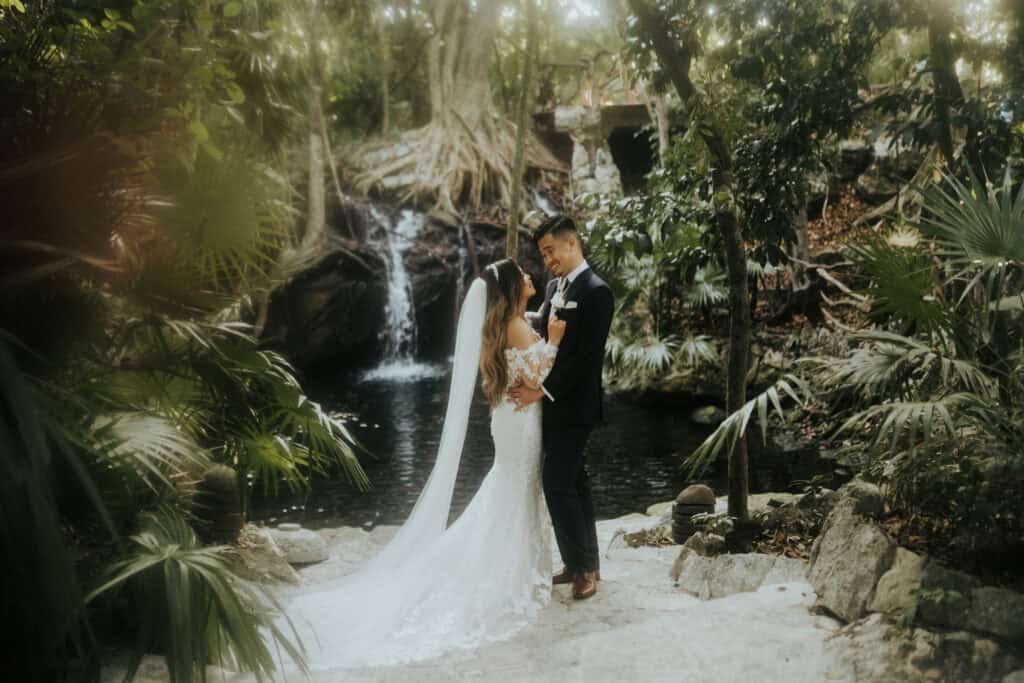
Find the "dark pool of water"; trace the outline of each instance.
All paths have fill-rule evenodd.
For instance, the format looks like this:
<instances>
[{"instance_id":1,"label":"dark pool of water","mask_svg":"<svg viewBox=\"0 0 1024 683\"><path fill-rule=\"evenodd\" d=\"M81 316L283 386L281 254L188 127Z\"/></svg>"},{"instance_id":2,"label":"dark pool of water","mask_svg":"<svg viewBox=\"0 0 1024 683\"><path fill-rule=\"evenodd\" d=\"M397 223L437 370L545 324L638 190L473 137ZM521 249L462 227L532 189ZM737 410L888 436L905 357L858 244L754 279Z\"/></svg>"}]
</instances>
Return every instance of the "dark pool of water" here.
<instances>
[{"instance_id":1,"label":"dark pool of water","mask_svg":"<svg viewBox=\"0 0 1024 683\"><path fill-rule=\"evenodd\" d=\"M373 488L367 492L357 492L340 473L314 481L310 491L300 496L283 495L273 499L255 496L251 517L266 521L300 521L309 526L336 525L399 524L407 517L430 473L440 438L447 399L447 381L443 369L434 376L411 381L362 381L339 377L336 387L323 402L327 407L352 413L358 418L348 424L355 435L375 457L361 457ZM710 431L709 427L693 424L681 409L640 407L609 398L606 405L606 424L594 430L586 449L587 467L591 475L598 518L610 518L644 510L651 504L672 499L691 482L680 468L682 456L692 451ZM453 518L466 506L493 462L494 450L490 435L488 406L478 390L472 407L466 442L453 497ZM813 454L763 455L751 465L751 491L788 490L793 480L809 477L823 465ZM722 495L726 489L726 466L722 461L702 480Z\"/></svg>"}]
</instances>

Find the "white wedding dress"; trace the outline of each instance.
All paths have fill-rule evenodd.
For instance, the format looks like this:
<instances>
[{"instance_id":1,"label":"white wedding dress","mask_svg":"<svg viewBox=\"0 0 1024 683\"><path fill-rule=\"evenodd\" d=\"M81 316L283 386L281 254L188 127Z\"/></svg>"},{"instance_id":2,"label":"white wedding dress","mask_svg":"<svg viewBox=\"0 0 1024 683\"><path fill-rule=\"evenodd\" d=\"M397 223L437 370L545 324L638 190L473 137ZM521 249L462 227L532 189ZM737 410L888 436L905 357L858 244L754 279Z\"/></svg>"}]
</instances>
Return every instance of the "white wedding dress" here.
<instances>
[{"instance_id":1,"label":"white wedding dress","mask_svg":"<svg viewBox=\"0 0 1024 683\"><path fill-rule=\"evenodd\" d=\"M468 293L460 317L449 402L437 462L409 519L381 552L353 574L326 584L304 588L284 597L285 612L304 643L310 670L396 664L434 657L451 649L472 647L507 638L533 620L551 598L551 531L541 486L541 401L519 412L506 399L491 414L491 432L495 447L494 464L465 510L450 527L445 528L477 372L485 297L483 280L476 280ZM556 348L540 339L527 349L506 349L510 382L541 383L553 365Z\"/></svg>"}]
</instances>

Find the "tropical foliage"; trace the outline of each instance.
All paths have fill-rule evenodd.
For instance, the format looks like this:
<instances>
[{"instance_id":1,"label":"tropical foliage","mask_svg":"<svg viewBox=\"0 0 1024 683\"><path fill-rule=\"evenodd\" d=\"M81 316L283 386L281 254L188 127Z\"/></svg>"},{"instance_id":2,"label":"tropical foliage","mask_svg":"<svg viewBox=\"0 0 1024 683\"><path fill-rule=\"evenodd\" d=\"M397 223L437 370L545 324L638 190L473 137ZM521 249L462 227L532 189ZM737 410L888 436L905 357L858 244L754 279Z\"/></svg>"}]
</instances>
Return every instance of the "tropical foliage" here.
<instances>
[{"instance_id":1,"label":"tropical foliage","mask_svg":"<svg viewBox=\"0 0 1024 683\"><path fill-rule=\"evenodd\" d=\"M101 652L112 645L165 655L175 682L205 677L206 664L221 662L271 679L280 652L301 664L302 648L264 590L237 577L223 548L200 545L207 531L195 500L196 484L214 462L234 467L242 483L241 509L252 486L304 488L315 473L340 470L359 488L368 485L343 422L306 397L291 365L281 355L261 347L244 317L292 259L294 214L287 174L276 167L281 139L246 134L246 121L274 127L287 108L273 75L249 58L275 14L235 2L187 3L136 3L129 11L87 4L64 10L48 2L8 6L0 12L0 132L8 143L0 151L0 196L5 207L0 263L3 390L5 489L3 527L5 557L17 557L3 601L20 670L7 672L21 681L96 680Z\"/></svg>"}]
</instances>

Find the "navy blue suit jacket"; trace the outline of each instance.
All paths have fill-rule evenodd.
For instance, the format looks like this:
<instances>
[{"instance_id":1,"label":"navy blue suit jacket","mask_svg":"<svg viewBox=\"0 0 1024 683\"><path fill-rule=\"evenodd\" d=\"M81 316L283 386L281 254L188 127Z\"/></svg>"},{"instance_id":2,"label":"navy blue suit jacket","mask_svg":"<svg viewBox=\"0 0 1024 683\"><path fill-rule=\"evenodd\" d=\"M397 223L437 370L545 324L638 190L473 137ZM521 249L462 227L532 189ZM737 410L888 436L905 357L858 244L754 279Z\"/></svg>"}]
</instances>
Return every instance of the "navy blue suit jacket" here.
<instances>
[{"instance_id":1,"label":"navy blue suit jacket","mask_svg":"<svg viewBox=\"0 0 1024 683\"><path fill-rule=\"evenodd\" d=\"M614 311L614 304L611 288L588 267L569 285L565 297L566 302L576 301L576 308L562 308L558 315L567 322L566 332L560 345L553 368L543 383L549 397L544 397L543 420L545 429L559 426L592 426L603 420L603 394L602 375L605 346ZM557 279L552 279L548 284L539 318L542 334L547 338L547 321L552 309L551 300L557 288Z\"/></svg>"}]
</instances>

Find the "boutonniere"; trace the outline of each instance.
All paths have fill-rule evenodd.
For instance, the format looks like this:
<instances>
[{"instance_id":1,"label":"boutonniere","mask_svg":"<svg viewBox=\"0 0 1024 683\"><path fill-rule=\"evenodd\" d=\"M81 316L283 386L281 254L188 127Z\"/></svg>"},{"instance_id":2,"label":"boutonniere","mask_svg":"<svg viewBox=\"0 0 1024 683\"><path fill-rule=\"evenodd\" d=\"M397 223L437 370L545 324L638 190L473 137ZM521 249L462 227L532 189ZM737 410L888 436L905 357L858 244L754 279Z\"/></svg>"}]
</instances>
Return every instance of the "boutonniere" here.
<instances>
[{"instance_id":1,"label":"boutonniere","mask_svg":"<svg viewBox=\"0 0 1024 683\"><path fill-rule=\"evenodd\" d=\"M562 309L571 310L577 308L577 301L566 301L564 296L561 292L554 294L551 300L551 307L554 312Z\"/></svg>"}]
</instances>

